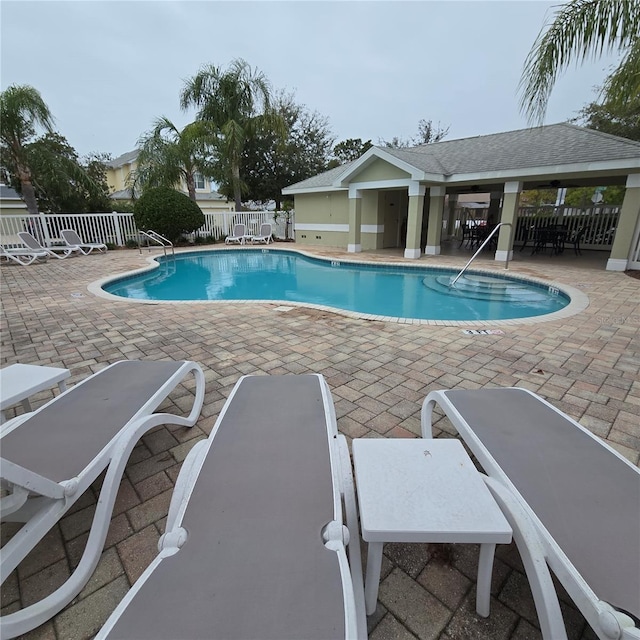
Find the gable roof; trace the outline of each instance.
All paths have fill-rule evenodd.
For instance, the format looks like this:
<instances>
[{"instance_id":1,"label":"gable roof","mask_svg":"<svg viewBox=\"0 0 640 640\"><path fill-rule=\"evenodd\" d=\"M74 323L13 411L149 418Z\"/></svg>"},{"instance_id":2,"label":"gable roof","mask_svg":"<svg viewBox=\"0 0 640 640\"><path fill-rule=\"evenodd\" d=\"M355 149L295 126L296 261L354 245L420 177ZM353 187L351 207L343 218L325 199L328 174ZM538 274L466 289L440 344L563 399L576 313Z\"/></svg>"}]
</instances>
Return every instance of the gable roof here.
<instances>
[{"instance_id":1,"label":"gable roof","mask_svg":"<svg viewBox=\"0 0 640 640\"><path fill-rule=\"evenodd\" d=\"M5 200L18 200L18 201L22 199L20 195L11 187L2 183L0 186L0 199Z\"/></svg>"},{"instance_id":2,"label":"gable roof","mask_svg":"<svg viewBox=\"0 0 640 640\"><path fill-rule=\"evenodd\" d=\"M348 170L356 161L352 161L309 178L288 187L286 189L294 188L296 189L301 188L311 190L315 188L322 188L330 186Z\"/></svg>"},{"instance_id":3,"label":"gable roof","mask_svg":"<svg viewBox=\"0 0 640 640\"><path fill-rule=\"evenodd\" d=\"M137 148L134 150L121 155L114 159L105 163L109 167L115 169L131 163L135 161L140 152Z\"/></svg>"},{"instance_id":4,"label":"gable roof","mask_svg":"<svg viewBox=\"0 0 640 640\"><path fill-rule=\"evenodd\" d=\"M489 174L494 178L503 173L511 179L518 174L526 176L538 173L544 168L551 172L560 167L571 167L576 170L586 171L596 163L616 162L628 169L640 170L640 142L565 123L421 145L411 148L396 149L373 147L357 160L349 164L290 186L284 192L329 188L345 188L352 178L356 181L358 172L375 158L381 158L393 164L395 158L403 165L409 165L423 174L422 180L440 182L469 179L469 175Z\"/></svg>"}]
</instances>

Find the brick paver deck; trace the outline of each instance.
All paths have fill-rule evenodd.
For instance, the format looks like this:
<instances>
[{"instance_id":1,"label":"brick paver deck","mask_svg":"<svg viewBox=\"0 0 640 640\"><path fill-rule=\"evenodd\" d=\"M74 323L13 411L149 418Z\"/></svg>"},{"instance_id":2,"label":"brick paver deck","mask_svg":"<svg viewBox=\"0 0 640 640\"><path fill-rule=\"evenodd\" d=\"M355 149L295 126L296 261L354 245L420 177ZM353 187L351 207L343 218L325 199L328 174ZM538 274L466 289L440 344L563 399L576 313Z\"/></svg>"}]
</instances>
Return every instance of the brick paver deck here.
<instances>
[{"instance_id":1,"label":"brick paver deck","mask_svg":"<svg viewBox=\"0 0 640 640\"><path fill-rule=\"evenodd\" d=\"M26 267L2 266L2 366L18 362L68 367L73 383L119 359L192 359L203 365L208 386L202 416L194 429L161 427L144 437L133 453L122 482L104 553L94 576L81 593L64 611L26 637L72 640L91 637L155 555L176 476L189 449L199 439L206 437L235 382L242 374L320 372L326 377L335 399L339 429L349 437L418 437L421 401L430 390L440 388L474 388L487 385L522 386L541 394L638 464L640 456L640 282L624 274L603 271L604 261L575 257L570 251L556 258L516 255L512 272L573 285L590 296L587 310L566 320L503 326L504 334L466 335L460 326L429 326L367 321L300 307L286 310L275 304L142 304L104 300L89 293L86 285L99 278L143 266L148 256L125 250ZM378 610L369 620L370 638L528 640L540 637L534 606L515 546L500 548L494 571L491 617L480 620L474 611L477 547L460 545L450 547L394 544L385 546ZM87 536L96 496L89 491L20 566L2 588L2 612L9 612L43 597L66 578L77 562ZM561 601L571 639L596 637L565 595ZM421 258L423 264L463 265L466 256ZM374 260L400 260L398 251L357 256ZM180 389L171 402L184 410L186 389ZM35 396L34 408L51 399L53 390ZM450 426L441 418L439 437L454 435ZM353 254L324 251L334 257L353 258ZM499 268L490 259L482 258L480 266ZM7 524L3 536L12 534Z\"/></svg>"}]
</instances>

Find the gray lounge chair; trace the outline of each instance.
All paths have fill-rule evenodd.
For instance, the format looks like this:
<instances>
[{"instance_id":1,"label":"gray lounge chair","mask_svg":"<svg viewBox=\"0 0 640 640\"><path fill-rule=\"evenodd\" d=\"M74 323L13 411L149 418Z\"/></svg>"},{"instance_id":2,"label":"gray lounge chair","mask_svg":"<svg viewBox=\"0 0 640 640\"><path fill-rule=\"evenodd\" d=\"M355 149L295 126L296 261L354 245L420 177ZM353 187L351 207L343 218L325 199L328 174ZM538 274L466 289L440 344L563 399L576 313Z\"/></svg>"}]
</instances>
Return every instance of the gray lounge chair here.
<instances>
[{"instance_id":1,"label":"gray lounge chair","mask_svg":"<svg viewBox=\"0 0 640 640\"><path fill-rule=\"evenodd\" d=\"M43 247L31 233L22 231L17 234L21 241L32 251L45 252L48 256L63 259L80 251L78 247L61 246Z\"/></svg>"},{"instance_id":2,"label":"gray lounge chair","mask_svg":"<svg viewBox=\"0 0 640 640\"><path fill-rule=\"evenodd\" d=\"M256 243L260 243L269 244L272 239L272 223L263 223L261 225L259 235L251 236L251 240L252 244Z\"/></svg>"},{"instance_id":3,"label":"gray lounge chair","mask_svg":"<svg viewBox=\"0 0 640 640\"><path fill-rule=\"evenodd\" d=\"M92 251L105 252L107 251L107 245L103 243L87 243L83 241L75 230L65 229L66 230L61 230L60 235L67 246L76 249L85 255L89 255Z\"/></svg>"},{"instance_id":4,"label":"gray lounge chair","mask_svg":"<svg viewBox=\"0 0 640 640\"><path fill-rule=\"evenodd\" d=\"M246 234L246 227L244 223L236 223L234 227L232 234L231 234L225 238L225 243L228 244L234 243L241 244L245 244L246 240L250 239L252 237Z\"/></svg>"},{"instance_id":5,"label":"gray lounge chair","mask_svg":"<svg viewBox=\"0 0 640 640\"><path fill-rule=\"evenodd\" d=\"M25 248L6 247L0 244L0 258L6 259L8 261L12 261L24 266L30 265L37 260L47 261L49 255L45 250L35 250L24 247Z\"/></svg>"},{"instance_id":6,"label":"gray lounge chair","mask_svg":"<svg viewBox=\"0 0 640 640\"><path fill-rule=\"evenodd\" d=\"M110 521L113 506L126 463L134 446L149 429L166 423L192 427L198 418L204 399L204 376L201 367L192 361L122 361L109 366L73 387L36 411L19 416L3 424L0 443L2 484L12 492L0 501L2 521L27 523L1 548L0 569L2 583L35 546L81 496L106 468L106 473L86 546L79 565L63 585L43 600L0 618L0 638L11 638L33 629L54 615L76 596L91 576L100 558ZM192 409L187 417L166 413L153 413L176 386L191 375L195 376L196 388Z\"/></svg>"},{"instance_id":7,"label":"gray lounge chair","mask_svg":"<svg viewBox=\"0 0 640 640\"><path fill-rule=\"evenodd\" d=\"M183 464L170 507L166 530L159 543L160 552L107 621L97 638L180 639L269 640L321 640L366 637L359 543L350 461L344 436L338 436L333 404L325 380L319 375L245 376L237 383L208 439L196 444ZM342 524L343 500L352 537L349 561L345 551L350 532Z\"/></svg>"},{"instance_id":8,"label":"gray lounge chair","mask_svg":"<svg viewBox=\"0 0 640 640\"><path fill-rule=\"evenodd\" d=\"M544 638L551 640L566 638L566 632L547 564L565 588L598 636L604 640L640 638L640 470L599 438L534 393L517 387L492 389L435 391L426 396L422 409L422 435L431 438L432 410L436 404L442 408L488 475L487 483L511 524L525 564Z\"/></svg>"}]
</instances>

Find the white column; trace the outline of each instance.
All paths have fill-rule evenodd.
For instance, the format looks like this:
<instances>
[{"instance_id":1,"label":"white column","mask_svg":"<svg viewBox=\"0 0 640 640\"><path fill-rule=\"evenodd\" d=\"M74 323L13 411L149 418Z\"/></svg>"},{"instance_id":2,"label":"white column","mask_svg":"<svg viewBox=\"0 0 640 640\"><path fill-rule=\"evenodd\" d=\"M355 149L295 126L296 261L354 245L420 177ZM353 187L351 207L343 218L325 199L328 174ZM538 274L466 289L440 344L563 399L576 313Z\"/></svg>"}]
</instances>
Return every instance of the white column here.
<instances>
[{"instance_id":1,"label":"white column","mask_svg":"<svg viewBox=\"0 0 640 640\"><path fill-rule=\"evenodd\" d=\"M640 174L630 174L627 179L624 199L620 210L610 256L607 262L606 270L623 271L627 270L635 230L640 218Z\"/></svg>"},{"instance_id":2,"label":"white column","mask_svg":"<svg viewBox=\"0 0 640 640\"><path fill-rule=\"evenodd\" d=\"M502 209L500 222L512 224L509 226L503 226L498 233L498 243L495 255L495 260L504 262L513 258L513 241L515 233L515 227L520 195L522 188L522 182L513 181L505 183Z\"/></svg>"},{"instance_id":3,"label":"white column","mask_svg":"<svg viewBox=\"0 0 640 640\"><path fill-rule=\"evenodd\" d=\"M362 209L362 191L349 187L349 227L347 252L361 252L361 231Z\"/></svg>"},{"instance_id":4,"label":"white column","mask_svg":"<svg viewBox=\"0 0 640 640\"><path fill-rule=\"evenodd\" d=\"M406 243L404 258L416 259L420 257L421 253L420 244L421 240L422 222L424 203L424 199L426 188L422 185L416 182L410 182L408 192L409 198Z\"/></svg>"},{"instance_id":5,"label":"white column","mask_svg":"<svg viewBox=\"0 0 640 640\"><path fill-rule=\"evenodd\" d=\"M446 187L430 187L429 223L427 233L427 241L425 249L425 254L430 255L440 255L441 251L441 238L443 214Z\"/></svg>"}]
</instances>

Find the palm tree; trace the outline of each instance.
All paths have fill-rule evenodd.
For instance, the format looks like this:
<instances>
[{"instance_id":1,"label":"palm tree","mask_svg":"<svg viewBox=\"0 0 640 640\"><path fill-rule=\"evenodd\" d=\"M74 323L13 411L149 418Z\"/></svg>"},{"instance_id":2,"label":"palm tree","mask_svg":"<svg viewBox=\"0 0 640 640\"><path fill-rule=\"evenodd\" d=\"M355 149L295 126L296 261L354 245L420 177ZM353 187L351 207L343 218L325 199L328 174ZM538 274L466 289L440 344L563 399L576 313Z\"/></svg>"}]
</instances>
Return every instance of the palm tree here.
<instances>
[{"instance_id":1,"label":"palm tree","mask_svg":"<svg viewBox=\"0 0 640 640\"><path fill-rule=\"evenodd\" d=\"M28 210L30 214L38 214L38 207L31 169L29 165L27 144L34 135L38 124L49 133L53 133L53 118L46 104L37 90L29 85L12 85L0 94L0 137L3 147L3 154L20 180L22 195Z\"/></svg>"},{"instance_id":2,"label":"palm tree","mask_svg":"<svg viewBox=\"0 0 640 640\"><path fill-rule=\"evenodd\" d=\"M182 180L186 183L189 196L192 200L196 201L195 174L199 172L205 175L209 175L207 157L211 152L211 146L214 141L209 123L202 121L197 121L187 125L180 131L167 117L163 116L155 120L153 129L142 136L138 142L140 150L138 157L138 166L133 178L133 187L139 186L143 189L147 187L167 186L172 188Z\"/></svg>"},{"instance_id":3,"label":"palm tree","mask_svg":"<svg viewBox=\"0 0 640 640\"><path fill-rule=\"evenodd\" d=\"M198 119L211 123L216 129L218 140L219 160L228 173L228 180L232 187L237 211L242 209L241 199L243 188L241 176L241 158L247 140L263 127L267 126L283 134L286 127L280 117L273 112L271 105L271 89L265 74L253 69L243 59L236 59L231 64L228 70L224 71L213 65L204 66L193 78L187 80L181 95L181 108L186 109L193 105L198 108Z\"/></svg>"},{"instance_id":4,"label":"palm tree","mask_svg":"<svg viewBox=\"0 0 640 640\"><path fill-rule=\"evenodd\" d=\"M596 57L605 52L618 52L623 56L619 66L608 78L603 89L604 102L623 106L637 100L640 93L640 0L573 0L556 12L555 18L546 31L544 26L526 59L519 87L521 93L520 106L531 124L543 124L549 97L558 75L563 70L574 60L583 62L590 56Z\"/></svg>"}]
</instances>

